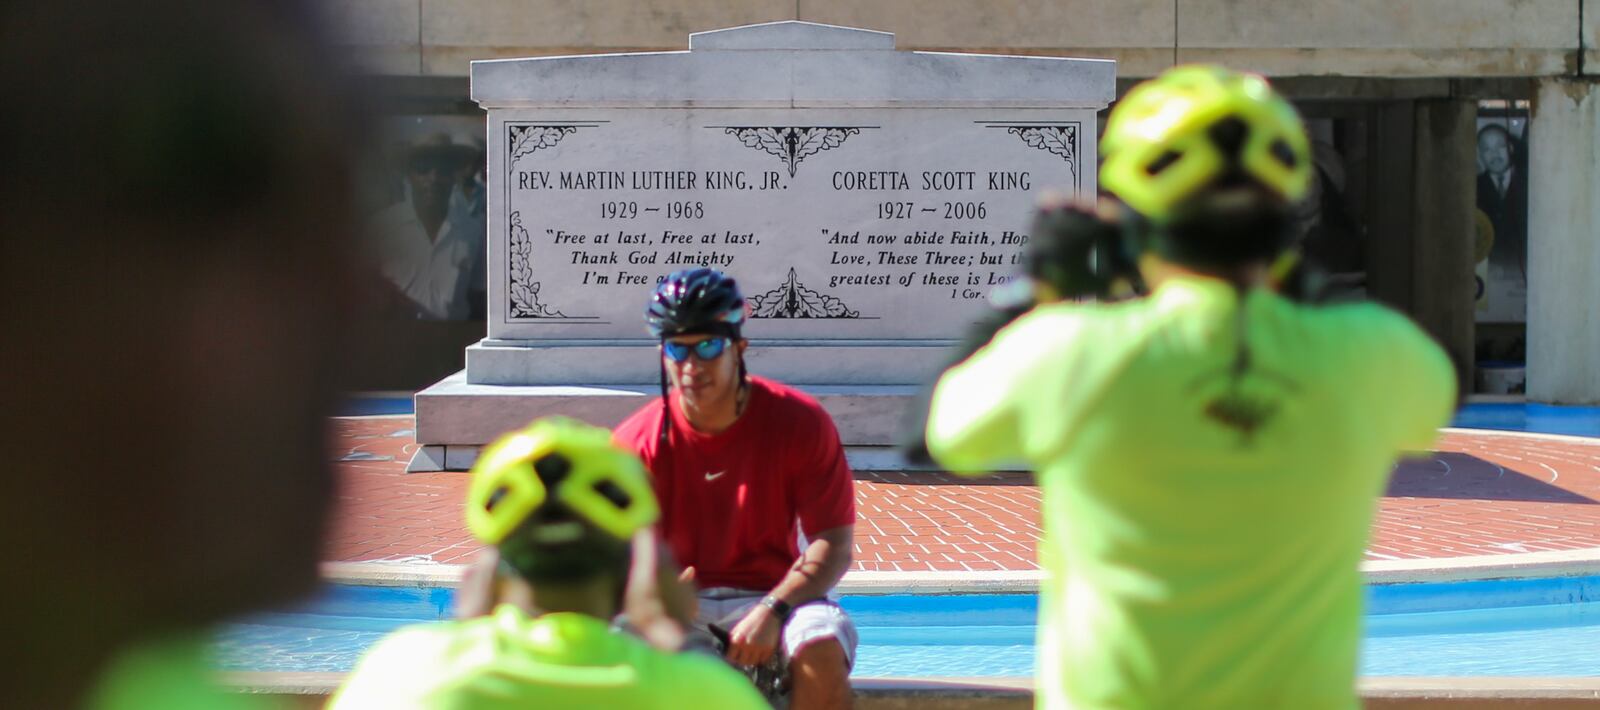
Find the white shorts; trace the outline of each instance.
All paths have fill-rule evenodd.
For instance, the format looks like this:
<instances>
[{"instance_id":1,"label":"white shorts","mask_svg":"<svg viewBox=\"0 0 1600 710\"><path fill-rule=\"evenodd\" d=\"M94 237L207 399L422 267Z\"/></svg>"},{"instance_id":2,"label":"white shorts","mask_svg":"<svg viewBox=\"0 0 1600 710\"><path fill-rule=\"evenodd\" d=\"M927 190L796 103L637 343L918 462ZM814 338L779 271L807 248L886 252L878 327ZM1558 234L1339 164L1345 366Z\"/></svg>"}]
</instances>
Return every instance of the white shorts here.
<instances>
[{"instance_id":1,"label":"white shorts","mask_svg":"<svg viewBox=\"0 0 1600 710\"><path fill-rule=\"evenodd\" d=\"M787 661L812 642L825 639L836 639L844 650L847 664L852 667L858 641L857 630L850 618L838 604L830 599L822 599L795 607L783 629L779 651L783 660ZM765 592L724 588L709 588L699 591L699 608L695 621L696 628L702 630L709 624L714 624L729 632L766 596Z\"/></svg>"}]
</instances>

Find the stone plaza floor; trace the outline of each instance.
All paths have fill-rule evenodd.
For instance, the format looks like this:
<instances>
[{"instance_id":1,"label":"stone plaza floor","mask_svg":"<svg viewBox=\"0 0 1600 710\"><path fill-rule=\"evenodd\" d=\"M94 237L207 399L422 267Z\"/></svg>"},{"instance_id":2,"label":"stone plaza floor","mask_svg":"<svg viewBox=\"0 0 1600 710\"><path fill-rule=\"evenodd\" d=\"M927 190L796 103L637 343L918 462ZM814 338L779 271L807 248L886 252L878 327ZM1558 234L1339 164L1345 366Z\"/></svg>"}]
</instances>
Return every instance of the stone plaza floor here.
<instances>
[{"instance_id":1,"label":"stone plaza floor","mask_svg":"<svg viewBox=\"0 0 1600 710\"><path fill-rule=\"evenodd\" d=\"M1433 455L1401 463L1380 505L1374 538L1366 554L1369 560L1430 559L1600 548L1600 439L1456 429L1446 431ZM870 572L1036 570L1033 553L1039 533L1039 492L1027 474L1006 474L980 479L962 479L935 473L857 471L856 569ZM340 562L371 561L464 564L479 547L465 529L461 509L468 474L460 472L406 474L406 464L416 447L410 415L337 418L332 420L340 493L325 560Z\"/></svg>"}]
</instances>

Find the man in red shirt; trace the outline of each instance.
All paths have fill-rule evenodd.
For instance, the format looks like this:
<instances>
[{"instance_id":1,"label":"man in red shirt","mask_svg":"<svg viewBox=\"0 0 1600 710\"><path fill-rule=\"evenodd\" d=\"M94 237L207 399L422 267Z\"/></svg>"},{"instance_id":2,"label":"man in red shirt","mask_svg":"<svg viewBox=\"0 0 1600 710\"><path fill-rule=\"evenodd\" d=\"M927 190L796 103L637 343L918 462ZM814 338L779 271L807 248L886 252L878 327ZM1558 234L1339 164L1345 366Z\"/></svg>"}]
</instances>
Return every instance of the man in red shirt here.
<instances>
[{"instance_id":1,"label":"man in red shirt","mask_svg":"<svg viewBox=\"0 0 1600 710\"><path fill-rule=\"evenodd\" d=\"M615 429L616 442L638 453L650 470L662 511L661 532L698 587L700 604L697 626L716 626L728 633L727 659L739 666L762 666L776 655L789 666L793 708L844 708L852 704L848 676L858 638L851 620L827 596L851 562L854 518L853 478L832 420L814 399L780 383L746 374L743 355L748 343L739 334L746 306L732 277L704 268L673 273L657 288L646 312L649 328L662 342L662 400L645 405Z\"/></svg>"}]
</instances>

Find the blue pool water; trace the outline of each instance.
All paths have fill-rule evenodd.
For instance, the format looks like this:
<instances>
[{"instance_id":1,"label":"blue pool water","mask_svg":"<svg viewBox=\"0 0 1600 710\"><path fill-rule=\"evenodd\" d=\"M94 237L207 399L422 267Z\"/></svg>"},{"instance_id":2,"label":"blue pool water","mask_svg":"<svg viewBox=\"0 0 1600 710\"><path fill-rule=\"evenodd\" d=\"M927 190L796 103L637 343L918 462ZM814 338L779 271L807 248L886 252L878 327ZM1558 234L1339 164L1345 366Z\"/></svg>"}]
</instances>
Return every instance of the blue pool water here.
<instances>
[{"instance_id":1,"label":"blue pool water","mask_svg":"<svg viewBox=\"0 0 1600 710\"><path fill-rule=\"evenodd\" d=\"M339 402L335 416L361 416L414 414L414 406L412 398L408 396L367 395L357 395L347 397Z\"/></svg>"},{"instance_id":2,"label":"blue pool water","mask_svg":"<svg viewBox=\"0 0 1600 710\"><path fill-rule=\"evenodd\" d=\"M1361 672L1366 675L1395 676L1415 675L1600 676L1600 593L1600 577L1370 586ZM1036 597L1032 595L890 595L845 597L842 601L860 627L861 639L855 675L881 677L934 676L1026 676L1032 673ZM262 615L221 630L218 641L219 660L226 669L277 671L348 671L363 650L386 633L405 624L443 620L449 617L452 594L448 589L335 586L302 610Z\"/></svg>"},{"instance_id":3,"label":"blue pool water","mask_svg":"<svg viewBox=\"0 0 1600 710\"><path fill-rule=\"evenodd\" d=\"M1563 406L1515 403L1474 403L1461 408L1451 426L1463 428L1516 431L1583 436L1600 436L1600 407Z\"/></svg>"}]
</instances>

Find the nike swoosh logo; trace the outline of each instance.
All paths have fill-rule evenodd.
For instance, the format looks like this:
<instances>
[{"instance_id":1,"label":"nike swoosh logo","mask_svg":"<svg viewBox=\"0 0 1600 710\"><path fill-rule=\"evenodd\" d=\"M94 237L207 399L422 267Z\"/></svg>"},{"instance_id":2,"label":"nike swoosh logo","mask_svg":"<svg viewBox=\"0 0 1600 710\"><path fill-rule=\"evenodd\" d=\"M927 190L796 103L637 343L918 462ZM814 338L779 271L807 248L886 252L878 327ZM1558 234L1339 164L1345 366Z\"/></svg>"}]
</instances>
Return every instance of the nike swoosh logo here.
<instances>
[{"instance_id":1,"label":"nike swoosh logo","mask_svg":"<svg viewBox=\"0 0 1600 710\"><path fill-rule=\"evenodd\" d=\"M720 472L714 473L706 472L705 477L706 481L709 482L713 481L727 473L727 471L725 470Z\"/></svg>"}]
</instances>

